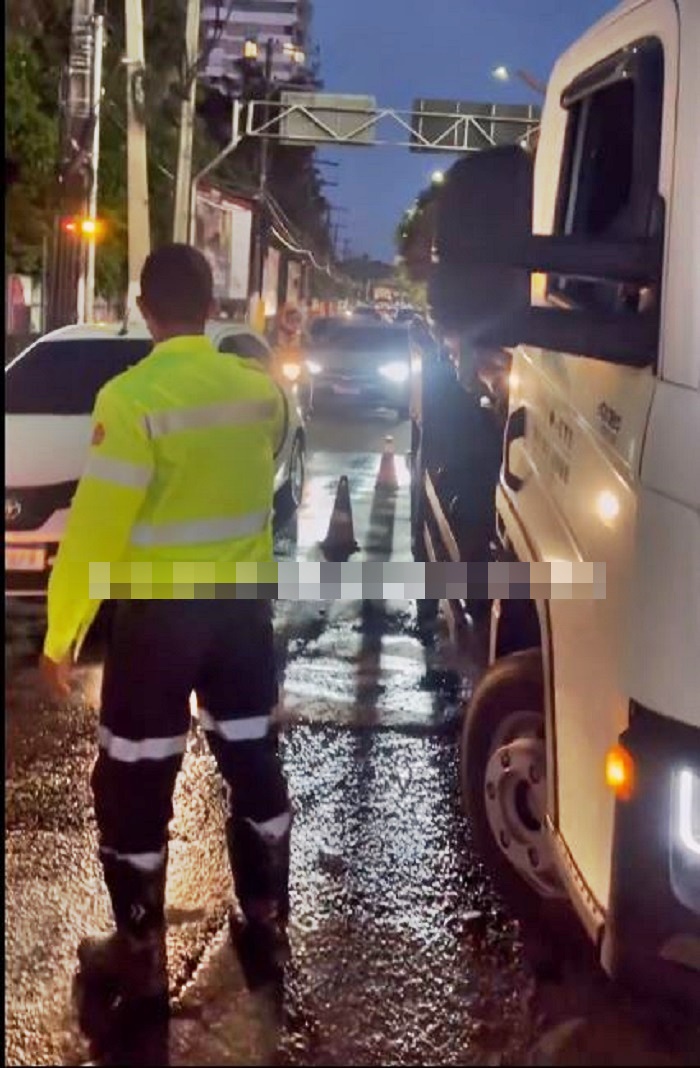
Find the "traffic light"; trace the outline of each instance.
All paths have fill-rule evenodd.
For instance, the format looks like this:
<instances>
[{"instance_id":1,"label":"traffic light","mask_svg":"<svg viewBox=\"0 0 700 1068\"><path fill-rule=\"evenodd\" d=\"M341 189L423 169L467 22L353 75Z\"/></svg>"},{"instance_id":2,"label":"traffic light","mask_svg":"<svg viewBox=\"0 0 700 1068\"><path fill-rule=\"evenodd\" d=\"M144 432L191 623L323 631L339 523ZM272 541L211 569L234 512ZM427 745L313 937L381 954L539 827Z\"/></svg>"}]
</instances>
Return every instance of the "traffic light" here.
<instances>
[{"instance_id":1,"label":"traffic light","mask_svg":"<svg viewBox=\"0 0 700 1068\"><path fill-rule=\"evenodd\" d=\"M88 241L98 242L104 235L105 229L104 220L83 216L69 216L62 219L61 224L61 228L64 233Z\"/></svg>"}]
</instances>

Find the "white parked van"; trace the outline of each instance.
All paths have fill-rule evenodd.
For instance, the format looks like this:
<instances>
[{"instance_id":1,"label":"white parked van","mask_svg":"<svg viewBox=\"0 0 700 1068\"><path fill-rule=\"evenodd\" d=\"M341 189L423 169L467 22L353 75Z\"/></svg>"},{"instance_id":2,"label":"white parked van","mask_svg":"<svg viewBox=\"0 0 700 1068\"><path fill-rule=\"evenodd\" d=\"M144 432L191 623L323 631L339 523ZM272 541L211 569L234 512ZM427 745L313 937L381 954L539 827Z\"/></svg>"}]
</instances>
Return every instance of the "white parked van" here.
<instances>
[{"instance_id":1,"label":"white parked van","mask_svg":"<svg viewBox=\"0 0 700 1068\"><path fill-rule=\"evenodd\" d=\"M435 315L462 337L463 352L503 347L512 353L509 405L494 522L499 557L520 562L589 561L606 565L605 599L505 599L492 605L490 667L465 713L462 750L462 790L482 851L506 883L541 917L574 907L609 973L700 1001L700 2L696 0L628 0L561 56L550 79L535 158L519 146L500 147L460 161L448 172L439 212L433 297Z\"/></svg>"}]
</instances>

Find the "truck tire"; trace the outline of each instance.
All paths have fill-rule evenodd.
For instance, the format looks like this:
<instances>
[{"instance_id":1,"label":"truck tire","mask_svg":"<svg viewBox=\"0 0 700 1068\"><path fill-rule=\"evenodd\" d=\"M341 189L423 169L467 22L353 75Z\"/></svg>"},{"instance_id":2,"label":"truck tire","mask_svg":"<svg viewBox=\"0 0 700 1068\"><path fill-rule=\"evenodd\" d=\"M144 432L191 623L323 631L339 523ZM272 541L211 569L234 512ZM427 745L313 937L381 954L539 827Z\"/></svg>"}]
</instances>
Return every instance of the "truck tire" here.
<instances>
[{"instance_id":1,"label":"truck tire","mask_svg":"<svg viewBox=\"0 0 700 1068\"><path fill-rule=\"evenodd\" d=\"M534 649L516 653L495 663L481 680L468 707L462 729L460 749L460 783L463 808L471 824L475 845L492 873L496 885L519 918L544 930L568 933L576 926L572 909L557 873L552 847L544 823L546 799L546 759L543 670L540 650Z\"/></svg>"}]
</instances>

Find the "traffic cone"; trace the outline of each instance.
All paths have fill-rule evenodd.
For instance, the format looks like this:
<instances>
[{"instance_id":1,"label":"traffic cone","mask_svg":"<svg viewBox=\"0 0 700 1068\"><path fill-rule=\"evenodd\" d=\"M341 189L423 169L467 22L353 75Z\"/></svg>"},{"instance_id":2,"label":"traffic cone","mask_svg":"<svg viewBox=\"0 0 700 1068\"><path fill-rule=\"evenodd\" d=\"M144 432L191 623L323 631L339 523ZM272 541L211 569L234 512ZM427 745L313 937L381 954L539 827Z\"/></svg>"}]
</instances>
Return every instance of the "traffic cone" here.
<instances>
[{"instance_id":1,"label":"traffic cone","mask_svg":"<svg viewBox=\"0 0 700 1068\"><path fill-rule=\"evenodd\" d=\"M385 444L376 481L375 488L390 489L398 489L398 480L396 472L395 463L394 440L390 435L385 438Z\"/></svg>"},{"instance_id":2,"label":"traffic cone","mask_svg":"<svg viewBox=\"0 0 700 1068\"><path fill-rule=\"evenodd\" d=\"M347 476L342 476L339 481L333 510L326 538L319 544L327 561L336 562L342 562L359 549L359 545L355 539L349 487Z\"/></svg>"}]
</instances>

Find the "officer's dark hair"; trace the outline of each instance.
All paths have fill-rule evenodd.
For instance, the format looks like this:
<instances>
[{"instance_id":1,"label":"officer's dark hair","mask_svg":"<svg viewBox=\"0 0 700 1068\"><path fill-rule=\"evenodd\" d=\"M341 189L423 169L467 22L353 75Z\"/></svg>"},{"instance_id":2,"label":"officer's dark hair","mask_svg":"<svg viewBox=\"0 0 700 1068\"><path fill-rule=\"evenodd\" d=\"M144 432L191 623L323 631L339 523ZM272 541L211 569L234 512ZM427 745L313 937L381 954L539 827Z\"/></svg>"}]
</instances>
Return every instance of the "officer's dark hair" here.
<instances>
[{"instance_id":1,"label":"officer's dark hair","mask_svg":"<svg viewBox=\"0 0 700 1068\"><path fill-rule=\"evenodd\" d=\"M161 323L202 323L206 320L213 298L213 280L211 268L203 254L191 246L180 243L173 243L156 248L146 260L141 273L141 297L151 315Z\"/></svg>"}]
</instances>

